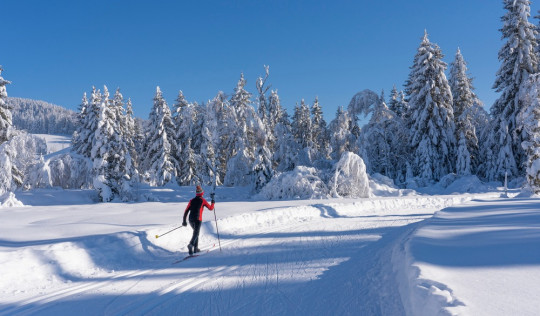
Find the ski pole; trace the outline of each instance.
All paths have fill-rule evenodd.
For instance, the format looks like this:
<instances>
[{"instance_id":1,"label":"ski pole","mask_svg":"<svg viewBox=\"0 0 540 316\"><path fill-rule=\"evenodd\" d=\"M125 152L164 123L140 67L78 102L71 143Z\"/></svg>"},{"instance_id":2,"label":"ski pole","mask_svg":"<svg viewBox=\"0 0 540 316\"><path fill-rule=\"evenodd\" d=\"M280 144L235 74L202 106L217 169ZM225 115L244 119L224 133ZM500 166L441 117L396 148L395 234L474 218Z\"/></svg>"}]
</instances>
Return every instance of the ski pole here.
<instances>
[{"instance_id":1,"label":"ski pole","mask_svg":"<svg viewBox=\"0 0 540 316\"><path fill-rule=\"evenodd\" d=\"M217 222L216 209L214 205L214 213L216 229L217 233L219 246L220 248L220 252L222 251L220 241L219 231ZM214 194L216 193L212 193L211 196L213 200L214 198Z\"/></svg>"},{"instance_id":2,"label":"ski pole","mask_svg":"<svg viewBox=\"0 0 540 316\"><path fill-rule=\"evenodd\" d=\"M178 227L177 227L165 233L160 235L156 235L155 237L156 239L169 233L173 231L182 227L184 226L180 226Z\"/></svg>"}]
</instances>

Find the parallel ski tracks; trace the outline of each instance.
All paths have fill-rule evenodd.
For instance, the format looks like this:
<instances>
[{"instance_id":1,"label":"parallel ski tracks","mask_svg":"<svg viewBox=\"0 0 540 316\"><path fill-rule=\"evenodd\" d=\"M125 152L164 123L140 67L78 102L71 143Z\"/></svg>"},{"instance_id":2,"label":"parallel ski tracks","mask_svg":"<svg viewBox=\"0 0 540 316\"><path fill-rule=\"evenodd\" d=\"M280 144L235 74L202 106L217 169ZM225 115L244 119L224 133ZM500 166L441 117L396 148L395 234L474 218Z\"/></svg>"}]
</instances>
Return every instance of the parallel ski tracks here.
<instances>
[{"instance_id":1,"label":"parallel ski tracks","mask_svg":"<svg viewBox=\"0 0 540 316\"><path fill-rule=\"evenodd\" d=\"M173 268L167 266L162 268L131 271L118 274L105 281L90 281L80 285L63 289L50 293L38 296L19 303L17 306L10 306L6 308L0 308L0 316L7 315L32 315L49 308L59 303L64 300L77 296L89 291L104 288L117 280L129 278L135 283L124 292L126 292L144 279L159 274L159 273ZM137 314L143 310L147 312L152 310L159 304L175 297L167 294L174 292L179 294L210 280L214 280L239 268L238 266L232 266L230 267L218 267L209 271L201 273L196 273L189 277L165 286L155 291L148 293L149 298L141 301L137 301L134 305L126 306L127 310L118 311L122 314L128 314L137 310ZM231 239L221 243L222 248L249 238L287 230L304 225L309 221L302 221L275 229L269 229L261 231L248 237L243 237ZM104 306L107 310L116 298ZM216 251L216 247L202 250ZM175 268L181 270L181 263Z\"/></svg>"}]
</instances>

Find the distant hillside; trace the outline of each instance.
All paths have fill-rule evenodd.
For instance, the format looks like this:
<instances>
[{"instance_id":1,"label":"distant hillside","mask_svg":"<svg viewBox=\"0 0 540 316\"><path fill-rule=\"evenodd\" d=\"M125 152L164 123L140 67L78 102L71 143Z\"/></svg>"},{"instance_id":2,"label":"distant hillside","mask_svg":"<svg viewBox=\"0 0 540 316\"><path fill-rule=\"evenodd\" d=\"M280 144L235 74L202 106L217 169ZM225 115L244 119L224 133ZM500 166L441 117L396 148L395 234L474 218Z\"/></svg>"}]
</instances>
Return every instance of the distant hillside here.
<instances>
[{"instance_id":1,"label":"distant hillside","mask_svg":"<svg viewBox=\"0 0 540 316\"><path fill-rule=\"evenodd\" d=\"M13 108L12 110L13 124L17 129L25 130L30 133L43 134L61 134L70 135L76 130L76 112L64 108L53 104L38 100L9 97L7 101Z\"/></svg>"}]
</instances>

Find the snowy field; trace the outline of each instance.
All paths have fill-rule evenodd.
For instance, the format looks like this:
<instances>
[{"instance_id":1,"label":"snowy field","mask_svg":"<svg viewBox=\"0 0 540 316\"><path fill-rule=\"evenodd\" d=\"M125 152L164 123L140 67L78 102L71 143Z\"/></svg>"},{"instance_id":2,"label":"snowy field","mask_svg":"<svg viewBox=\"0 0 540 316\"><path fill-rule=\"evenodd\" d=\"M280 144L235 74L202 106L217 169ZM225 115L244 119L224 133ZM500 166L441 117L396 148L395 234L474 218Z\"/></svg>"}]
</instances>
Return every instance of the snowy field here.
<instances>
[{"instance_id":1,"label":"snowy field","mask_svg":"<svg viewBox=\"0 0 540 316\"><path fill-rule=\"evenodd\" d=\"M181 228L157 239L154 237L179 225L186 202L193 195L190 188L163 188L152 193L162 202L92 204L93 191L42 190L33 192L19 192L15 197L27 206L2 209L0 213L0 315L38 315L79 314L92 315L145 314L156 315L179 314L198 315L231 314L288 315L292 314L419 315L455 314L466 315L535 315L540 308L536 295L540 278L540 201L532 199L497 199L498 193L470 195L384 197L354 200L321 200L262 202L248 200L241 189L218 188L216 209L221 239L220 251L212 212L205 211L200 244L205 251L202 256L173 264L185 256L191 229Z\"/></svg>"},{"instance_id":2,"label":"snowy field","mask_svg":"<svg viewBox=\"0 0 540 316\"><path fill-rule=\"evenodd\" d=\"M200 242L203 255L180 262L186 255L192 229L183 227L161 237L155 237L180 225L184 208L194 195L193 189L174 185L161 188L137 187L137 196L154 202L128 203L95 203L97 197L95 191L50 189L17 192L0 198L0 315L336 315L538 315L540 280L540 199L516 197L517 192L511 192L510 198L501 198L500 188L482 185L472 178L452 179L420 192L392 188L379 179L370 183L373 198L270 201L256 201L245 188L218 187L216 194L216 215L221 239L219 243L213 213L205 210ZM65 144L62 138L47 137L48 143Z\"/></svg>"}]
</instances>

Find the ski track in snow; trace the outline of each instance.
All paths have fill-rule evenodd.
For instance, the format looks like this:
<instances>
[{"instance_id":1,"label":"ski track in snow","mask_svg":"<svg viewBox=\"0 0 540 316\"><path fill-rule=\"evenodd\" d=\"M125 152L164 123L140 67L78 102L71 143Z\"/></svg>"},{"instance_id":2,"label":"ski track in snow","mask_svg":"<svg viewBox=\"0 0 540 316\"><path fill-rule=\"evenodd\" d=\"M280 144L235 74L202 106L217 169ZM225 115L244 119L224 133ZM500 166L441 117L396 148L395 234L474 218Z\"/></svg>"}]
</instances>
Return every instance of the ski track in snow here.
<instances>
[{"instance_id":1,"label":"ski track in snow","mask_svg":"<svg viewBox=\"0 0 540 316\"><path fill-rule=\"evenodd\" d=\"M455 196L451 197L424 197L362 200L352 203L328 203L239 214L221 219L219 224L225 226L222 232L222 253L208 223L200 234L213 239L207 245L215 244L207 254L175 265L170 265L178 255L157 255L153 262L154 268L117 272L108 277L81 280L82 285L74 285L30 298L23 299L0 308L0 315L51 315L75 313L80 314L127 315L192 314L215 315L228 314L299 315L327 313L346 315L404 315L391 258L393 250L414 228L417 222L429 217L438 209L471 200L473 196Z\"/></svg>"}]
</instances>

